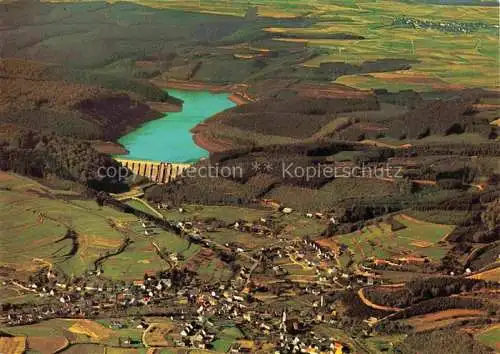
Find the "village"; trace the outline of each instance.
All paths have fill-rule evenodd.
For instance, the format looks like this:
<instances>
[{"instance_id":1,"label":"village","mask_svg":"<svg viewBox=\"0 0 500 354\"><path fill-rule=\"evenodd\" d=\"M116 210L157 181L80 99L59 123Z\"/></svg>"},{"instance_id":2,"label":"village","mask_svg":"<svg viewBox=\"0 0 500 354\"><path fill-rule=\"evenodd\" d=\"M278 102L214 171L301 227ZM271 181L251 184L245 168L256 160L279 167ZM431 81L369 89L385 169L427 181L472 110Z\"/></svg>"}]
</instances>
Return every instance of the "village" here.
<instances>
[{"instance_id":1,"label":"village","mask_svg":"<svg viewBox=\"0 0 500 354\"><path fill-rule=\"evenodd\" d=\"M112 282L100 270L88 272L87 276L76 279L66 279L52 269L41 272L30 283L12 280L10 284L43 299L43 305L19 306L14 305L4 309L7 315L1 321L10 326L26 325L55 318L114 318L113 326L121 326L121 318L134 317L137 328L147 331L150 324L144 319L152 315L165 317L177 323L176 333L170 334L174 346L209 349L217 336L217 329L220 324L230 322L242 329L249 341L239 341L231 352L253 352L252 346L264 335L278 352L284 353L317 352L345 352L349 349L336 339L314 334L311 330L312 326L336 324L340 319L332 299L337 291L353 290L374 284L377 280L375 275L364 270L344 271L337 260L340 254L322 246L308 238L293 238L274 232L272 219L261 219L253 222L239 221L228 224L205 223L199 220L176 222L177 226L184 237L208 250L212 250L235 269L230 280L207 284L194 272L180 265L181 256L173 253L166 256L174 268L157 274L145 274L143 279L137 279L131 282ZM246 249L236 241L219 244L209 237L218 227L233 229L269 240L270 247ZM149 220L143 220L139 222L146 238L155 233L157 226ZM291 263L305 270L307 274L295 274L286 268L285 263ZM303 218L327 218L320 213L306 213ZM135 345L125 338L119 342L124 346ZM288 214L294 212L289 208L282 208L281 213ZM336 223L333 215L327 222ZM168 207L159 204L159 209Z\"/></svg>"},{"instance_id":2,"label":"village","mask_svg":"<svg viewBox=\"0 0 500 354\"><path fill-rule=\"evenodd\" d=\"M79 343L96 342L98 330L113 332L113 337L98 343L107 347L140 350L147 348L175 348L232 353L329 353L370 352L365 345L376 338L381 328L398 328L405 325L386 321L407 309L382 302L385 295L408 292L397 278L433 270L437 265L432 260L432 253L422 253L432 244L421 241L414 253L407 245L413 227L427 233L437 227L441 228L434 238L441 240L452 227L420 222L399 211L370 219L358 226L347 223L345 215L337 211L298 210L265 198L256 209L225 206L211 207L202 205L143 202L131 204L109 197L92 205L97 211L104 206L109 215L124 217L120 223L104 219L122 233L113 247L94 253L83 272L75 276L56 264L36 258L37 270L25 277L3 277L1 287L15 291L23 301L3 303L0 325L5 332L52 326L58 321L74 323L68 331L80 333ZM459 270L447 272L451 281L469 283L468 277L473 276L475 267L469 266ZM48 213L33 214L39 226L51 219ZM66 232L64 237L71 246L79 238L75 232ZM126 271L108 266L120 258L119 268L126 264ZM385 348L392 348L391 339L381 344ZM334 236L331 230L346 230ZM398 242L406 242L400 252ZM384 254L386 249L394 252Z\"/></svg>"}]
</instances>

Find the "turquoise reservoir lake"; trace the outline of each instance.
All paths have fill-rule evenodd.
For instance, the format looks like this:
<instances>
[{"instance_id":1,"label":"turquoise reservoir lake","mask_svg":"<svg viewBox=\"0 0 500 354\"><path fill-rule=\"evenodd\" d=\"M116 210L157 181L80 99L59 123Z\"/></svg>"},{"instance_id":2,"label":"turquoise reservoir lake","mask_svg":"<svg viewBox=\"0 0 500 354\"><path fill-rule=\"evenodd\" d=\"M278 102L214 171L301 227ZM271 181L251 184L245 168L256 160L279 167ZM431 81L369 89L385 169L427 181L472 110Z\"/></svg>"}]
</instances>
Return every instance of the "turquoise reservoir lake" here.
<instances>
[{"instance_id":1,"label":"turquoise reservoir lake","mask_svg":"<svg viewBox=\"0 0 500 354\"><path fill-rule=\"evenodd\" d=\"M199 147L194 143L190 129L210 117L235 105L229 98L229 93L213 93L206 91L191 91L168 89L169 94L184 101L182 112L172 112L159 119L146 123L128 134L118 140L130 153L121 157L133 159L162 161L179 163L196 161L209 155L207 151Z\"/></svg>"}]
</instances>

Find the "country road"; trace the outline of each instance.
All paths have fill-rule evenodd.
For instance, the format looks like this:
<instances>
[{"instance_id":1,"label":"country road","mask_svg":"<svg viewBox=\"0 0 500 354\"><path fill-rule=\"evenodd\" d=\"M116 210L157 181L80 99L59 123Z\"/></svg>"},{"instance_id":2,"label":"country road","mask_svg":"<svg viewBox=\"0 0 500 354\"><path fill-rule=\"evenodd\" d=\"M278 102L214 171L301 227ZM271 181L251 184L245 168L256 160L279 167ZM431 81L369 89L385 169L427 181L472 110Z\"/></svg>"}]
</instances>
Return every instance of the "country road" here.
<instances>
[{"instance_id":1,"label":"country road","mask_svg":"<svg viewBox=\"0 0 500 354\"><path fill-rule=\"evenodd\" d=\"M362 302L366 305L374 309L386 311L387 311L395 312L403 310L401 308L384 306L375 304L365 297L363 290L365 288L360 288L358 291L358 295Z\"/></svg>"}]
</instances>

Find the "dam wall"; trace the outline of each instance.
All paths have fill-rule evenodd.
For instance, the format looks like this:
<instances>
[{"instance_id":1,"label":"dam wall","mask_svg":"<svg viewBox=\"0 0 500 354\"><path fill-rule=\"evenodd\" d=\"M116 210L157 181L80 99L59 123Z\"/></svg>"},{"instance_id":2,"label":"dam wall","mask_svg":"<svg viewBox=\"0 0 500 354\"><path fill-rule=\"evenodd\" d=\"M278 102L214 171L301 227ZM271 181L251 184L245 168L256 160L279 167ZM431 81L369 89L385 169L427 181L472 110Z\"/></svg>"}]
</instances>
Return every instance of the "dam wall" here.
<instances>
[{"instance_id":1,"label":"dam wall","mask_svg":"<svg viewBox=\"0 0 500 354\"><path fill-rule=\"evenodd\" d=\"M185 170L192 166L189 164L184 164L142 160L135 160L116 158L114 159L123 165L137 175L146 177L152 181L161 184L166 184L179 177L183 172Z\"/></svg>"}]
</instances>

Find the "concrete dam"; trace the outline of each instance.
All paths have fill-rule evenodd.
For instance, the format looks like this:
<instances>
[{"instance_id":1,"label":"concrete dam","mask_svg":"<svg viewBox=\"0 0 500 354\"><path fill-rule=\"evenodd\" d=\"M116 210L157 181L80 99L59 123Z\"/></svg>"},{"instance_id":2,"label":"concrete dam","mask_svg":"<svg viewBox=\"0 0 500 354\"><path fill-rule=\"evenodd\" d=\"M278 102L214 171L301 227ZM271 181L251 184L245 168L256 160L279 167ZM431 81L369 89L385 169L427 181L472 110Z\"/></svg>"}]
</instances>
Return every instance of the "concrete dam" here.
<instances>
[{"instance_id":1,"label":"concrete dam","mask_svg":"<svg viewBox=\"0 0 500 354\"><path fill-rule=\"evenodd\" d=\"M127 168L137 175L147 177L152 181L161 184L165 184L170 182L178 177L187 169L192 166L189 164L184 164L164 162L157 161L137 160L124 159L120 158L115 158L116 161L120 162L123 166Z\"/></svg>"}]
</instances>

